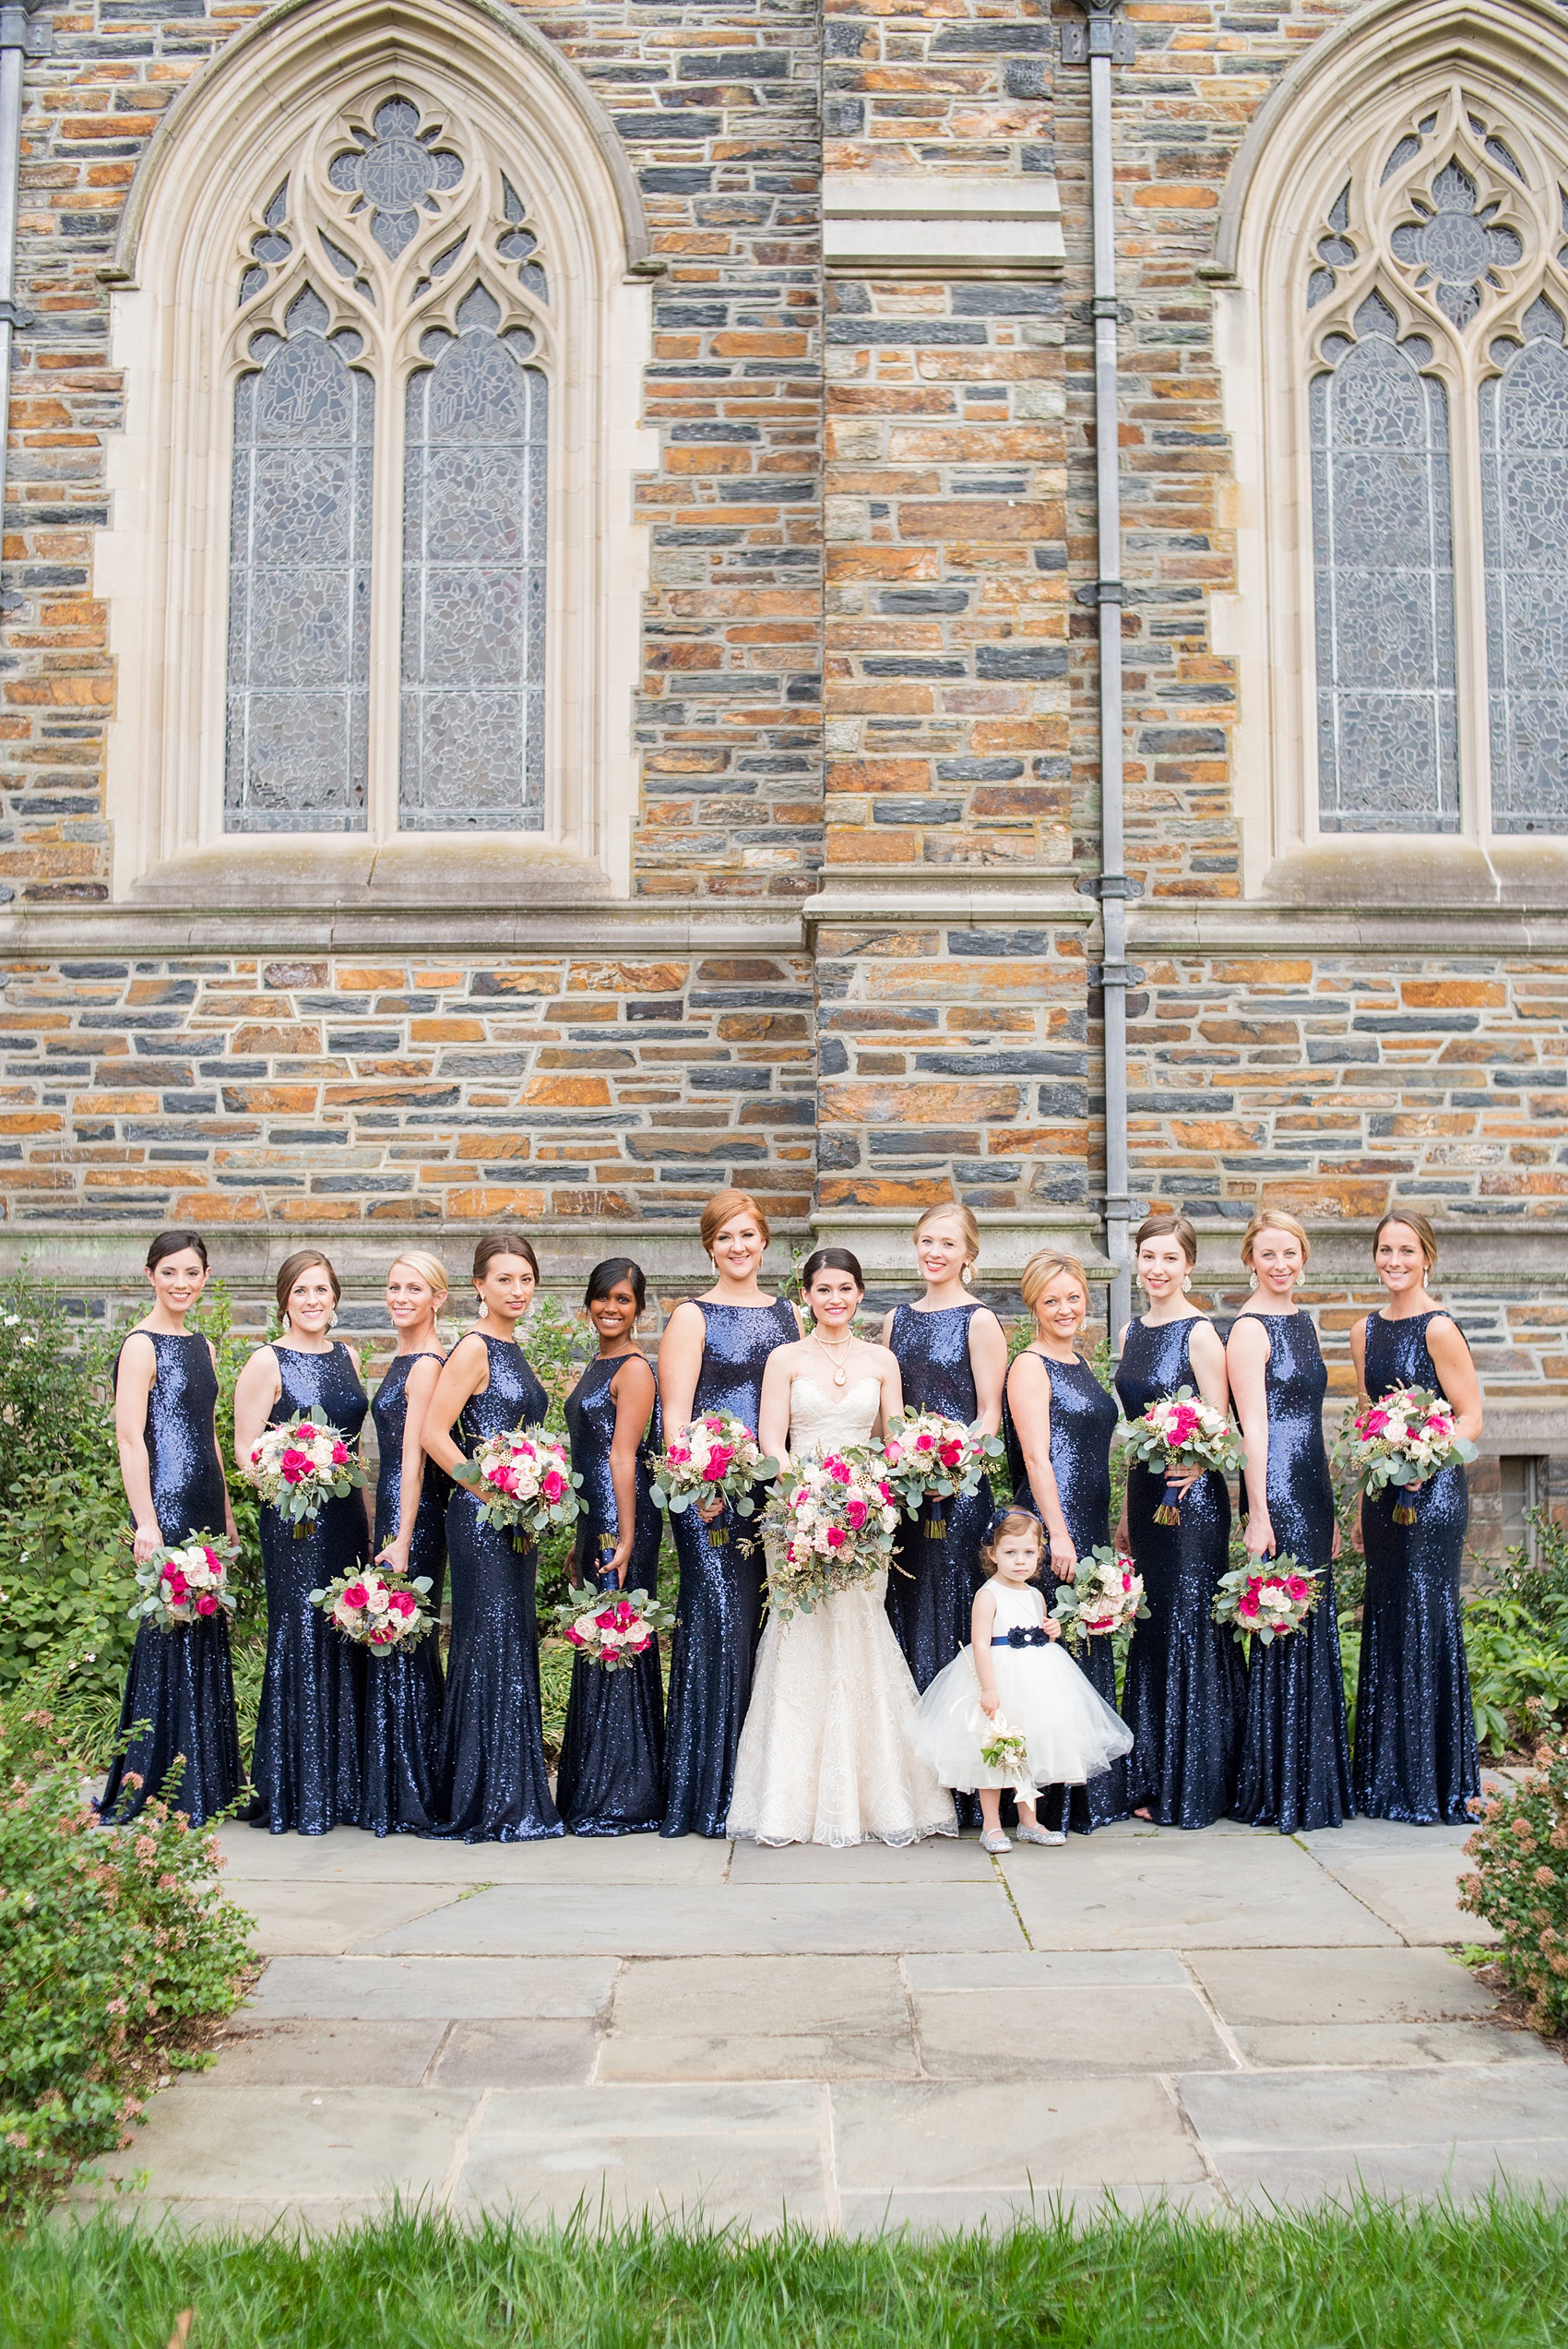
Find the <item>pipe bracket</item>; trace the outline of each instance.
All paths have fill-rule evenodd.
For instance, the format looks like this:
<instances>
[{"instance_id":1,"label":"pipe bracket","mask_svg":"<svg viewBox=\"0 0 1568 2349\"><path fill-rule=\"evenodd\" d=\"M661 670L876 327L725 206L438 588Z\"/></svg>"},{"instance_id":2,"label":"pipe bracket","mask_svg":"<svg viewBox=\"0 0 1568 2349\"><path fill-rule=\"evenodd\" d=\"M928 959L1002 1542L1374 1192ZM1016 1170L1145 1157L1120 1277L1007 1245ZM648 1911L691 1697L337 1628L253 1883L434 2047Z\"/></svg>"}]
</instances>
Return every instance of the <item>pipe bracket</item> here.
<instances>
[{"instance_id":1,"label":"pipe bracket","mask_svg":"<svg viewBox=\"0 0 1568 2349\"><path fill-rule=\"evenodd\" d=\"M1089 963L1086 972L1087 984L1091 990L1099 988L1134 988L1143 984L1146 976L1145 967L1125 961L1111 961L1104 963Z\"/></svg>"}]
</instances>

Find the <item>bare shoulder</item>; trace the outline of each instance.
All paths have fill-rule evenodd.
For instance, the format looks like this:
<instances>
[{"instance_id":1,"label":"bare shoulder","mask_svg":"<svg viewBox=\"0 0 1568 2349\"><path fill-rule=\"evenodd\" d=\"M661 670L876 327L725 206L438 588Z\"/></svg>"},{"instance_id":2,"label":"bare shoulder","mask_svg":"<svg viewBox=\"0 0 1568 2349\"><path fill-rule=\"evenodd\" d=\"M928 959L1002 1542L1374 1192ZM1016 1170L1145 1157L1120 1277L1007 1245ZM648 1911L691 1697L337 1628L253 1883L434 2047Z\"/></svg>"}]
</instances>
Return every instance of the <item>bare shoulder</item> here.
<instances>
[{"instance_id":1,"label":"bare shoulder","mask_svg":"<svg viewBox=\"0 0 1568 2349\"><path fill-rule=\"evenodd\" d=\"M706 1330L706 1319L698 1301L694 1298L685 1298L677 1302L671 1311L665 1326L664 1336L695 1334Z\"/></svg>"},{"instance_id":2,"label":"bare shoulder","mask_svg":"<svg viewBox=\"0 0 1568 2349\"><path fill-rule=\"evenodd\" d=\"M1273 1348L1270 1334L1259 1314L1250 1308L1244 1308L1233 1324L1227 1342L1227 1351L1234 1350L1242 1359L1249 1353L1264 1360L1268 1357Z\"/></svg>"}]
</instances>

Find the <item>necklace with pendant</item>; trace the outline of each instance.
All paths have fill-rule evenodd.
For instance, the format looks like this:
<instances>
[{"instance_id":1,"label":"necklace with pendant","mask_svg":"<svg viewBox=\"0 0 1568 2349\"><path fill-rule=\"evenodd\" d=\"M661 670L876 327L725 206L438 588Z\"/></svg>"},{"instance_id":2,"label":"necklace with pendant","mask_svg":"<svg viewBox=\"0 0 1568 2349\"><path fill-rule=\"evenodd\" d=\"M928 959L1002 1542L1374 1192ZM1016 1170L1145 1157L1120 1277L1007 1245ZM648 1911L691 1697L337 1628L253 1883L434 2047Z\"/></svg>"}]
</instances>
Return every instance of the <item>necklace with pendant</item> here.
<instances>
[{"instance_id":1,"label":"necklace with pendant","mask_svg":"<svg viewBox=\"0 0 1568 2349\"><path fill-rule=\"evenodd\" d=\"M840 1365L833 1369L833 1383L837 1387L844 1387L847 1383L847 1370ZM832 1365L835 1352L818 1336L814 1333L814 1341ZM847 1355L854 1341L852 1334L844 1340L838 1351Z\"/></svg>"}]
</instances>

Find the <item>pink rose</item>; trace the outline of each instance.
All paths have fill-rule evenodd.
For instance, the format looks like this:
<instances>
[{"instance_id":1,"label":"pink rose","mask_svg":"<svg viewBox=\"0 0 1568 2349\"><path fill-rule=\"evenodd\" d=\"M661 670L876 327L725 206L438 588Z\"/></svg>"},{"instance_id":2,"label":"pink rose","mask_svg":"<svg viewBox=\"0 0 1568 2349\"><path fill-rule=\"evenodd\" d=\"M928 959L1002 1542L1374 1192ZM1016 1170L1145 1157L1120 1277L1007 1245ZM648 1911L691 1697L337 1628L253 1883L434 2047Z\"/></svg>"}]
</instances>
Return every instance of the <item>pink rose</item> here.
<instances>
[{"instance_id":1,"label":"pink rose","mask_svg":"<svg viewBox=\"0 0 1568 2349\"><path fill-rule=\"evenodd\" d=\"M921 1433L916 1440L914 1449L918 1451L930 1453L934 1448L934 1438L928 1433Z\"/></svg>"},{"instance_id":2,"label":"pink rose","mask_svg":"<svg viewBox=\"0 0 1568 2349\"><path fill-rule=\"evenodd\" d=\"M897 1506L896 1496L893 1491L885 1482L879 1482L877 1488L885 1504L890 1507Z\"/></svg>"},{"instance_id":3,"label":"pink rose","mask_svg":"<svg viewBox=\"0 0 1568 2349\"><path fill-rule=\"evenodd\" d=\"M851 1530L860 1530L865 1523L868 1512L866 1503L858 1497L851 1497L846 1505L846 1519Z\"/></svg>"},{"instance_id":4,"label":"pink rose","mask_svg":"<svg viewBox=\"0 0 1568 2349\"><path fill-rule=\"evenodd\" d=\"M306 1480L313 1473L313 1462L306 1453L290 1447L283 1453L280 1464L280 1473L284 1481L291 1485L295 1485Z\"/></svg>"},{"instance_id":5,"label":"pink rose","mask_svg":"<svg viewBox=\"0 0 1568 2349\"><path fill-rule=\"evenodd\" d=\"M546 1472L540 1482L540 1493L547 1502L552 1504L559 1501L567 1489L565 1479L559 1470L552 1469Z\"/></svg>"},{"instance_id":6,"label":"pink rose","mask_svg":"<svg viewBox=\"0 0 1568 2349\"><path fill-rule=\"evenodd\" d=\"M310 1423L303 1421L295 1431L298 1440L302 1443L306 1443L314 1440L318 1433L317 1429Z\"/></svg>"},{"instance_id":7,"label":"pink rose","mask_svg":"<svg viewBox=\"0 0 1568 2349\"><path fill-rule=\"evenodd\" d=\"M1259 1613L1259 1604L1255 1592L1250 1590L1239 1599L1237 1611L1239 1616L1252 1621Z\"/></svg>"},{"instance_id":8,"label":"pink rose","mask_svg":"<svg viewBox=\"0 0 1568 2349\"><path fill-rule=\"evenodd\" d=\"M342 1594L342 1604L352 1609L363 1610L369 1604L369 1593L366 1585L362 1580L349 1584Z\"/></svg>"},{"instance_id":9,"label":"pink rose","mask_svg":"<svg viewBox=\"0 0 1568 2349\"><path fill-rule=\"evenodd\" d=\"M670 1462L675 1465L688 1464L692 1457L690 1448L683 1445L671 1445L669 1449L667 1456Z\"/></svg>"},{"instance_id":10,"label":"pink rose","mask_svg":"<svg viewBox=\"0 0 1568 2349\"><path fill-rule=\"evenodd\" d=\"M829 1550L838 1550L846 1545L848 1536L842 1529L837 1527L829 1527L826 1533L826 1544Z\"/></svg>"},{"instance_id":11,"label":"pink rose","mask_svg":"<svg viewBox=\"0 0 1568 2349\"><path fill-rule=\"evenodd\" d=\"M210 1546L203 1545L203 1553L207 1565L215 1572L221 1571L222 1562L218 1555Z\"/></svg>"},{"instance_id":12,"label":"pink rose","mask_svg":"<svg viewBox=\"0 0 1568 2349\"><path fill-rule=\"evenodd\" d=\"M957 1466L962 1461L964 1447L959 1439L949 1439L939 1447L939 1455L942 1464L950 1468Z\"/></svg>"},{"instance_id":13,"label":"pink rose","mask_svg":"<svg viewBox=\"0 0 1568 2349\"><path fill-rule=\"evenodd\" d=\"M1124 1592L1132 1588L1133 1577L1130 1572L1123 1570L1122 1578L1122 1586Z\"/></svg>"},{"instance_id":14,"label":"pink rose","mask_svg":"<svg viewBox=\"0 0 1568 2349\"><path fill-rule=\"evenodd\" d=\"M507 1462L500 1462L487 1470L487 1482L505 1494L511 1496L517 1493L518 1480L516 1469Z\"/></svg>"},{"instance_id":15,"label":"pink rose","mask_svg":"<svg viewBox=\"0 0 1568 2349\"><path fill-rule=\"evenodd\" d=\"M902 1456L902 1446L895 1439L889 1439L885 1446L885 1457L890 1464L897 1464Z\"/></svg>"},{"instance_id":16,"label":"pink rose","mask_svg":"<svg viewBox=\"0 0 1568 2349\"><path fill-rule=\"evenodd\" d=\"M331 1464L335 1466L343 1466L349 1463L350 1454L347 1447L340 1439L334 1442L331 1454Z\"/></svg>"},{"instance_id":17,"label":"pink rose","mask_svg":"<svg viewBox=\"0 0 1568 2349\"><path fill-rule=\"evenodd\" d=\"M208 1616L218 1610L219 1602L216 1597L209 1593L199 1596L196 1602L196 1611L198 1616Z\"/></svg>"},{"instance_id":18,"label":"pink rose","mask_svg":"<svg viewBox=\"0 0 1568 2349\"><path fill-rule=\"evenodd\" d=\"M588 1644L575 1624L565 1629L564 1637L567 1642L578 1647L582 1647Z\"/></svg>"},{"instance_id":19,"label":"pink rose","mask_svg":"<svg viewBox=\"0 0 1568 2349\"><path fill-rule=\"evenodd\" d=\"M732 1462L734 1455L732 1448L719 1446L713 1449L709 1454L707 1463L703 1473L704 1480L712 1483L721 1483L728 1473Z\"/></svg>"},{"instance_id":20,"label":"pink rose","mask_svg":"<svg viewBox=\"0 0 1568 2349\"><path fill-rule=\"evenodd\" d=\"M177 1568L166 1568L163 1579L165 1589L174 1601L183 1602L188 1594L189 1585L184 1573Z\"/></svg>"},{"instance_id":21,"label":"pink rose","mask_svg":"<svg viewBox=\"0 0 1568 2349\"><path fill-rule=\"evenodd\" d=\"M372 1644L384 1645L392 1642L397 1636L396 1628L389 1619L385 1618L371 1628L369 1636Z\"/></svg>"},{"instance_id":22,"label":"pink rose","mask_svg":"<svg viewBox=\"0 0 1568 2349\"><path fill-rule=\"evenodd\" d=\"M1292 1575L1286 1579L1285 1588L1289 1598L1294 1602L1299 1602L1308 1599L1311 1587L1306 1579L1299 1575Z\"/></svg>"},{"instance_id":23,"label":"pink rose","mask_svg":"<svg viewBox=\"0 0 1568 2349\"><path fill-rule=\"evenodd\" d=\"M418 1602L413 1592L406 1591L390 1591L387 1594L388 1609L406 1618L416 1613Z\"/></svg>"},{"instance_id":24,"label":"pink rose","mask_svg":"<svg viewBox=\"0 0 1568 2349\"><path fill-rule=\"evenodd\" d=\"M1374 1407L1363 1413L1359 1424L1360 1432L1365 1436L1374 1436L1384 1432L1390 1425L1390 1414L1380 1408Z\"/></svg>"},{"instance_id":25,"label":"pink rose","mask_svg":"<svg viewBox=\"0 0 1568 2349\"><path fill-rule=\"evenodd\" d=\"M646 1652L651 1643L650 1635L644 1634L640 1639L627 1641L628 1651L639 1655Z\"/></svg>"},{"instance_id":26,"label":"pink rose","mask_svg":"<svg viewBox=\"0 0 1568 2349\"><path fill-rule=\"evenodd\" d=\"M616 1609L611 1608L598 1614L594 1618L595 1626L601 1630L614 1630L618 1628Z\"/></svg>"},{"instance_id":27,"label":"pink rose","mask_svg":"<svg viewBox=\"0 0 1568 2349\"><path fill-rule=\"evenodd\" d=\"M850 1482L850 1473L847 1463L839 1455L828 1455L823 1461L823 1473L837 1483Z\"/></svg>"}]
</instances>

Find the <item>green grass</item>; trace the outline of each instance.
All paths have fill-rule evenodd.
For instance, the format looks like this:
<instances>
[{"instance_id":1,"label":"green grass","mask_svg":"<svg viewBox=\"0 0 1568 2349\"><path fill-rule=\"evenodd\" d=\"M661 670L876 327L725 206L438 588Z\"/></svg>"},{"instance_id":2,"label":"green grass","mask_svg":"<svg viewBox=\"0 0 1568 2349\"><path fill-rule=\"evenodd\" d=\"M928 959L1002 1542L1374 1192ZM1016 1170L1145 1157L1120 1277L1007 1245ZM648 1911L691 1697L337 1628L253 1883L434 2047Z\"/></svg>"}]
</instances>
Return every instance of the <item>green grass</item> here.
<instances>
[{"instance_id":1,"label":"green grass","mask_svg":"<svg viewBox=\"0 0 1568 2349\"><path fill-rule=\"evenodd\" d=\"M1568 2210L1502 2199L1470 2212L1378 2206L1214 2224L1158 2212L1076 2226L1055 2221L1004 2237L817 2241L802 2234L754 2242L700 2231L635 2226L604 2238L580 2229L531 2233L494 2222L473 2229L408 2214L319 2240L303 2251L289 2237L179 2239L98 2216L84 2226L45 2222L0 2251L0 2343L30 2349L165 2349L184 2310L194 2310L188 2349L467 2349L525 2342L547 2349L791 2349L819 2343L826 2349L1561 2349L1568 2280Z\"/></svg>"}]
</instances>

